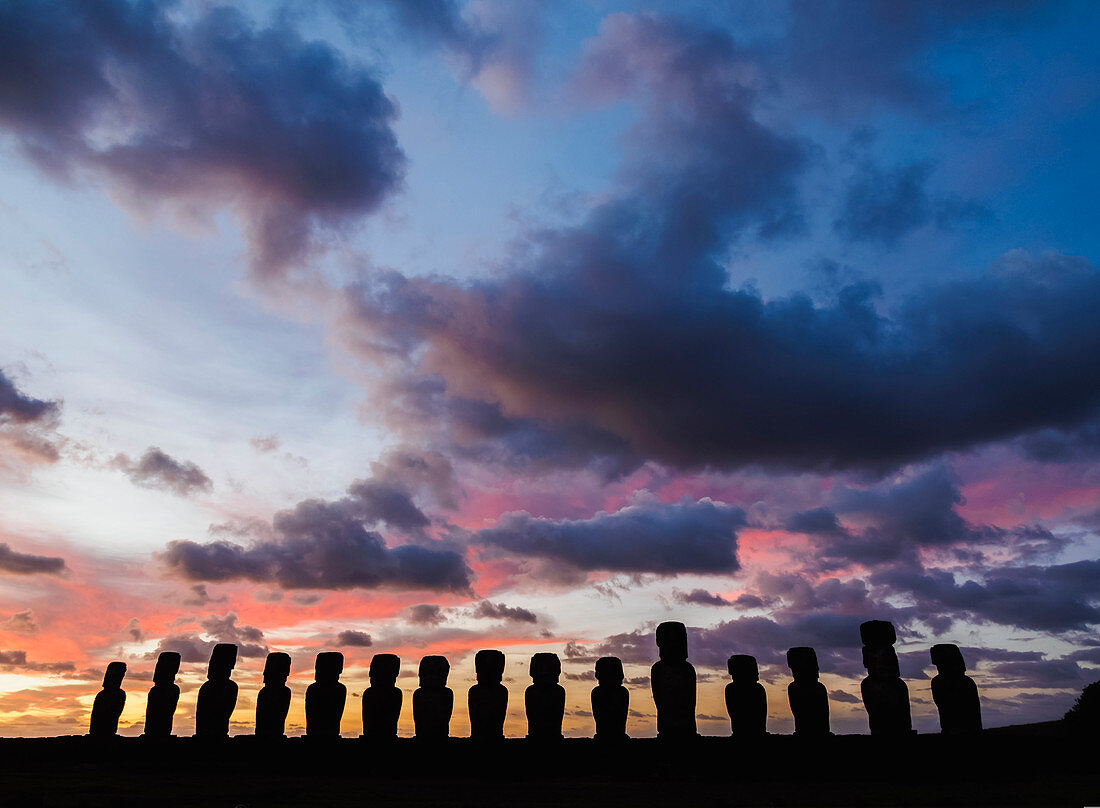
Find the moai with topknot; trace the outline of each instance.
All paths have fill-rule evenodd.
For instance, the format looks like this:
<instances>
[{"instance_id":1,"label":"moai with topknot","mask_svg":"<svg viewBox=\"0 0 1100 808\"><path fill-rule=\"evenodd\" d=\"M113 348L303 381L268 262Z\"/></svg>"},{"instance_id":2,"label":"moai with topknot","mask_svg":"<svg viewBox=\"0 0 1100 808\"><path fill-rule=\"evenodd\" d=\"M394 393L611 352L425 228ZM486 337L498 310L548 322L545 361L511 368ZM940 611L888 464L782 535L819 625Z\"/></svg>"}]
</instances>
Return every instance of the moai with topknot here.
<instances>
[{"instance_id":1,"label":"moai with topknot","mask_svg":"<svg viewBox=\"0 0 1100 808\"><path fill-rule=\"evenodd\" d=\"M810 647L794 647L787 650L786 659L794 680L788 685L788 697L795 724L795 735L802 737L823 737L831 734L828 695L826 687L819 680L819 666L815 650Z\"/></svg>"},{"instance_id":2,"label":"moai with topknot","mask_svg":"<svg viewBox=\"0 0 1100 808\"><path fill-rule=\"evenodd\" d=\"M216 740L228 737L230 719L235 707L238 693L238 687L231 677L237 658L238 649L235 644L219 643L213 648L208 667L207 681L200 687L196 708L196 737L206 740Z\"/></svg>"},{"instance_id":3,"label":"moai with topknot","mask_svg":"<svg viewBox=\"0 0 1100 808\"><path fill-rule=\"evenodd\" d=\"M171 736L173 727L174 714L178 704L180 689L174 680L179 670L182 656L177 652L166 651L159 654L153 675L153 685L148 692L144 734L146 738L166 738Z\"/></svg>"},{"instance_id":4,"label":"moai with topknot","mask_svg":"<svg viewBox=\"0 0 1100 808\"><path fill-rule=\"evenodd\" d=\"M477 683L471 687L468 693L468 704L471 729L471 739L479 741L497 741L503 739L503 727L507 712L508 692L502 681L505 665L505 655L498 650L480 650L475 656L475 670Z\"/></svg>"},{"instance_id":5,"label":"moai with topknot","mask_svg":"<svg viewBox=\"0 0 1100 808\"><path fill-rule=\"evenodd\" d=\"M982 728L981 708L976 684L966 673L965 661L958 646L953 644L936 644L930 650L931 661L937 668L938 672L931 682L932 695L939 713L941 734L965 734L979 732Z\"/></svg>"},{"instance_id":6,"label":"moai with topknot","mask_svg":"<svg viewBox=\"0 0 1100 808\"><path fill-rule=\"evenodd\" d=\"M868 716L869 728L872 735L889 736L913 735L908 689L900 675L898 658L893 643L897 640L893 625L886 621L872 620L861 624L860 631L863 647L863 661L869 675L861 682L861 693Z\"/></svg>"},{"instance_id":7,"label":"moai with topknot","mask_svg":"<svg viewBox=\"0 0 1100 808\"><path fill-rule=\"evenodd\" d=\"M108 664L104 674L101 691L97 694L94 700L90 718L89 735L99 738L116 736L119 718L125 706L126 694L121 687L127 668L125 662L114 661Z\"/></svg>"},{"instance_id":8,"label":"moai with topknot","mask_svg":"<svg viewBox=\"0 0 1100 808\"><path fill-rule=\"evenodd\" d=\"M657 713L657 727L658 737L666 739L680 739L697 737L696 712L696 673L694 667L687 661L688 653L686 627L681 622L664 622L657 626L656 637L660 659L651 667L651 686Z\"/></svg>"},{"instance_id":9,"label":"moai with topknot","mask_svg":"<svg viewBox=\"0 0 1100 808\"><path fill-rule=\"evenodd\" d=\"M592 710L596 727L596 739L602 741L621 741L627 738L626 725L629 708L629 691L623 685L625 676L621 660L616 657L602 657L595 662L595 676L598 683L591 693Z\"/></svg>"},{"instance_id":10,"label":"moai with topknot","mask_svg":"<svg viewBox=\"0 0 1100 808\"><path fill-rule=\"evenodd\" d=\"M369 669L370 686L363 693L362 702L363 734L365 738L378 741L392 740L396 738L403 698L403 692L395 685L400 671L400 658L392 654L375 654L372 658Z\"/></svg>"},{"instance_id":11,"label":"moai with topknot","mask_svg":"<svg viewBox=\"0 0 1100 808\"><path fill-rule=\"evenodd\" d=\"M553 653L536 653L531 657L530 672L533 683L525 690L525 708L528 724L528 738L535 740L561 740L566 694L564 689L559 683L561 664L557 655Z\"/></svg>"},{"instance_id":12,"label":"moai with topknot","mask_svg":"<svg viewBox=\"0 0 1100 808\"><path fill-rule=\"evenodd\" d=\"M339 652L321 652L316 656L315 673L315 681L307 688L305 705L306 713L306 736L314 740L336 740L340 734L340 725L346 701L346 686L339 681L343 666L343 654Z\"/></svg>"},{"instance_id":13,"label":"moai with topknot","mask_svg":"<svg viewBox=\"0 0 1100 808\"><path fill-rule=\"evenodd\" d=\"M263 686L257 694L255 732L256 736L269 739L279 739L285 737L285 723L291 701L291 691L286 683L290 673L291 659L287 653L273 652L267 655L263 672Z\"/></svg>"},{"instance_id":14,"label":"moai with topknot","mask_svg":"<svg viewBox=\"0 0 1100 808\"><path fill-rule=\"evenodd\" d=\"M450 667L447 659L442 656L429 655L422 658L419 667L419 688L413 693L413 708L414 730L416 738L420 740L441 740L449 737L449 722L452 716L454 696L453 691L446 686Z\"/></svg>"},{"instance_id":15,"label":"moai with topknot","mask_svg":"<svg viewBox=\"0 0 1100 808\"><path fill-rule=\"evenodd\" d=\"M731 731L734 736L741 738L759 737L766 734L767 705L766 692L760 683L757 660L751 655L734 655L728 658L727 669L733 680L725 687L725 702L731 722Z\"/></svg>"}]
</instances>

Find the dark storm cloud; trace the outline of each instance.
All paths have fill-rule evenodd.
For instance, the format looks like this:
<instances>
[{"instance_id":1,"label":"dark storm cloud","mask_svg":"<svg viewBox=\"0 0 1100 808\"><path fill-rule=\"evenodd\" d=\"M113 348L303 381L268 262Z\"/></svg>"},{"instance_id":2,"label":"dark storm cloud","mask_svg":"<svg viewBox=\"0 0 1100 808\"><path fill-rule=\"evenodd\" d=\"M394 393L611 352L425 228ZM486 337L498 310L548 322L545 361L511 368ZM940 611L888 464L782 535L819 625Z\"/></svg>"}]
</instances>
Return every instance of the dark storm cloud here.
<instances>
[{"instance_id":1,"label":"dark storm cloud","mask_svg":"<svg viewBox=\"0 0 1100 808\"><path fill-rule=\"evenodd\" d=\"M9 131L27 157L48 173L65 180L85 173L106 178L116 191L140 204L170 202L181 210L208 215L229 206L243 219L254 271L267 276L284 273L309 253L319 228L339 227L374 209L402 180L405 159L390 128L397 111L373 75L346 63L336 50L322 43L304 41L285 26L256 30L237 9L201 6L192 18L179 6L106 0L96 3L19 2L0 7L0 125Z\"/></svg>"},{"instance_id":2,"label":"dark storm cloud","mask_svg":"<svg viewBox=\"0 0 1100 808\"><path fill-rule=\"evenodd\" d=\"M404 613L406 620L409 622L420 625L436 625L448 619L442 608L436 604L417 604L407 608Z\"/></svg>"},{"instance_id":3,"label":"dark storm cloud","mask_svg":"<svg viewBox=\"0 0 1100 808\"><path fill-rule=\"evenodd\" d=\"M124 454L117 455L111 462L111 466L120 470L136 485L146 488L170 491L180 496L187 496L197 493L210 491L214 485L202 469L193 462L177 460L164 452L158 447L151 447L137 461Z\"/></svg>"},{"instance_id":4,"label":"dark storm cloud","mask_svg":"<svg viewBox=\"0 0 1100 808\"><path fill-rule=\"evenodd\" d=\"M49 673L70 673L76 670L75 664L71 662L41 663L30 662L27 658L27 652L23 650L14 650L10 651L0 651L0 669L10 669Z\"/></svg>"},{"instance_id":5,"label":"dark storm cloud","mask_svg":"<svg viewBox=\"0 0 1100 808\"><path fill-rule=\"evenodd\" d=\"M679 603L713 606L730 606L734 604L734 601L729 600L722 596L708 591L704 589L699 588L686 592L678 591L673 594L675 598Z\"/></svg>"},{"instance_id":6,"label":"dark storm cloud","mask_svg":"<svg viewBox=\"0 0 1100 808\"><path fill-rule=\"evenodd\" d=\"M408 531L420 530L430 525L430 520L413 502L408 492L402 488L377 479L370 479L354 482L348 490L352 497L358 499L364 509L381 521L396 529Z\"/></svg>"},{"instance_id":7,"label":"dark storm cloud","mask_svg":"<svg viewBox=\"0 0 1100 808\"><path fill-rule=\"evenodd\" d=\"M188 632L168 635L160 640L155 649L144 656L148 659L156 659L160 653L167 651L180 653L182 662L197 663L207 662L215 645L219 643L232 643L237 645L239 656L247 658L260 658L267 654L268 648L261 630L255 627L246 625L238 625L236 613L231 612L223 616L211 615L199 622L202 632L212 639L205 639L199 634Z\"/></svg>"},{"instance_id":8,"label":"dark storm cloud","mask_svg":"<svg viewBox=\"0 0 1100 808\"><path fill-rule=\"evenodd\" d=\"M1015 444L1025 457L1043 463L1064 463L1093 461L1100 457L1100 421L1094 420L1072 429L1044 429L1022 437Z\"/></svg>"},{"instance_id":9,"label":"dark storm cloud","mask_svg":"<svg viewBox=\"0 0 1100 808\"><path fill-rule=\"evenodd\" d=\"M0 424L6 421L21 424L43 421L57 415L61 406L56 402L37 399L22 393L8 377L0 369Z\"/></svg>"},{"instance_id":10,"label":"dark storm cloud","mask_svg":"<svg viewBox=\"0 0 1100 808\"><path fill-rule=\"evenodd\" d=\"M51 557L20 553L14 550L6 543L0 543L0 571L21 575L34 574L45 574L58 575L64 573L67 569L64 559L57 557Z\"/></svg>"},{"instance_id":11,"label":"dark storm cloud","mask_svg":"<svg viewBox=\"0 0 1100 808\"><path fill-rule=\"evenodd\" d=\"M502 603L494 603L487 600L482 600L472 610L471 615L476 618L495 619L521 623L538 623L538 617L534 612L520 607L508 606Z\"/></svg>"},{"instance_id":12,"label":"dark storm cloud","mask_svg":"<svg viewBox=\"0 0 1100 808\"><path fill-rule=\"evenodd\" d=\"M336 645L351 647L369 647L373 645L373 641L370 635L364 632L352 630L340 631L336 639Z\"/></svg>"},{"instance_id":13,"label":"dark storm cloud","mask_svg":"<svg viewBox=\"0 0 1100 808\"><path fill-rule=\"evenodd\" d=\"M730 572L739 568L736 553L737 531L747 524L742 509L706 500L673 504L650 502L628 506L614 513L601 513L591 518L578 520L535 518L524 512L505 513L494 527L480 530L473 537L472 542L498 548L510 554L557 560L581 569L665 574Z\"/></svg>"}]
</instances>

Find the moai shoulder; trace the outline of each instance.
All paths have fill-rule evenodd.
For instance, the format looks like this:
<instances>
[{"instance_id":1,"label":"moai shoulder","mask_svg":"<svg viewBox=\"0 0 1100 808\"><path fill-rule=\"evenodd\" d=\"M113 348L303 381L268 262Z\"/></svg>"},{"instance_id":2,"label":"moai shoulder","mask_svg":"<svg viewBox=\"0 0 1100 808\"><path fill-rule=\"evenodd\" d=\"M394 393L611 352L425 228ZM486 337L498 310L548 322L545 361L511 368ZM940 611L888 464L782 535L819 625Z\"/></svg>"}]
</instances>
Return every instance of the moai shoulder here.
<instances>
[{"instance_id":1,"label":"moai shoulder","mask_svg":"<svg viewBox=\"0 0 1100 808\"><path fill-rule=\"evenodd\" d=\"M95 697L90 719L89 734L96 738L112 737L117 734L118 722L125 705L126 694L121 688L126 671L126 663L119 661L114 661L108 664L104 674L101 691Z\"/></svg>"},{"instance_id":2,"label":"moai shoulder","mask_svg":"<svg viewBox=\"0 0 1100 808\"><path fill-rule=\"evenodd\" d=\"M449 737L449 724L453 710L453 691L447 687L450 665L444 656L429 655L422 658L419 667L419 688L413 693L413 706L414 732L417 739L426 740L439 740Z\"/></svg>"},{"instance_id":3,"label":"moai shoulder","mask_svg":"<svg viewBox=\"0 0 1100 808\"><path fill-rule=\"evenodd\" d=\"M629 709L629 692L623 685L625 677L621 660L616 657L602 657L595 662L595 675L598 683L591 693L592 710L596 727L596 739L603 741L619 741L627 739L626 726Z\"/></svg>"},{"instance_id":4,"label":"moai shoulder","mask_svg":"<svg viewBox=\"0 0 1100 808\"><path fill-rule=\"evenodd\" d=\"M148 694L144 735L148 738L166 738L171 736L175 711L177 707L181 689L174 682L181 663L181 655L177 652L161 652L154 669L153 679L154 683Z\"/></svg>"}]
</instances>

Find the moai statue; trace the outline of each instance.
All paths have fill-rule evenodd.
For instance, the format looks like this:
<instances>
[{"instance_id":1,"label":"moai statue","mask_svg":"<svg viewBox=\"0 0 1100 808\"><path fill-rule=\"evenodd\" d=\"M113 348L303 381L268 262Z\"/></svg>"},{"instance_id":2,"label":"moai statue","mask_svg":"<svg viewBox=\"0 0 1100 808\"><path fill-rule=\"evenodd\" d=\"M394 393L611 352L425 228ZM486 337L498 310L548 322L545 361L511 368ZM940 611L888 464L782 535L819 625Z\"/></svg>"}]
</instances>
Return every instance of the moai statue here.
<instances>
[{"instance_id":1,"label":"moai statue","mask_svg":"<svg viewBox=\"0 0 1100 808\"><path fill-rule=\"evenodd\" d=\"M419 688L413 693L413 706L414 728L416 738L422 740L439 740L447 738L449 734L449 722L452 716L454 696L453 691L446 686L449 673L449 663L444 656L430 656L422 657L419 667Z\"/></svg>"},{"instance_id":2,"label":"moai statue","mask_svg":"<svg viewBox=\"0 0 1100 808\"><path fill-rule=\"evenodd\" d=\"M755 657L748 655L734 655L728 658L727 669L733 680L725 687L725 700L728 713L730 717L732 735L739 737L756 737L766 735L767 701L766 693L759 681L758 665Z\"/></svg>"},{"instance_id":3,"label":"moai statue","mask_svg":"<svg viewBox=\"0 0 1100 808\"><path fill-rule=\"evenodd\" d=\"M657 727L658 737L669 739L692 738L698 736L695 711L696 703L696 673L694 668L687 660L688 653L686 627L681 622L664 622L657 626L656 637L660 659L651 667L651 685L657 712Z\"/></svg>"},{"instance_id":4,"label":"moai statue","mask_svg":"<svg viewBox=\"0 0 1100 808\"><path fill-rule=\"evenodd\" d=\"M238 650L236 644L220 643L213 648L209 662L207 680L200 688L196 708L196 737L208 740L224 739L228 737L230 719L236 704L238 688L231 675L236 662Z\"/></svg>"},{"instance_id":5,"label":"moai statue","mask_svg":"<svg viewBox=\"0 0 1100 808\"><path fill-rule=\"evenodd\" d=\"M475 656L475 670L477 683L471 687L468 693L468 705L472 739L479 741L497 741L503 739L503 727L507 712L508 692L502 681L505 664L505 655L498 650L480 650Z\"/></svg>"},{"instance_id":6,"label":"moai statue","mask_svg":"<svg viewBox=\"0 0 1100 808\"><path fill-rule=\"evenodd\" d=\"M623 686L624 672L621 660L616 657L602 657L595 662L595 675L598 683L591 693L591 703L596 729L595 739L602 741L621 741L627 738L626 725L629 708L629 691Z\"/></svg>"},{"instance_id":7,"label":"moai statue","mask_svg":"<svg viewBox=\"0 0 1100 808\"><path fill-rule=\"evenodd\" d=\"M103 677L102 690L95 696L90 718L89 735L99 738L112 737L117 734L118 722L126 701L126 694L121 688L127 667L125 663L120 661L114 661L108 664Z\"/></svg>"},{"instance_id":8,"label":"moai statue","mask_svg":"<svg viewBox=\"0 0 1100 808\"><path fill-rule=\"evenodd\" d=\"M161 653L158 657L153 676L154 683L148 694L144 734L146 738L169 738L172 733L174 714L179 700L180 688L174 681L180 667L181 655L177 652L166 651Z\"/></svg>"},{"instance_id":9,"label":"moai statue","mask_svg":"<svg viewBox=\"0 0 1100 808\"><path fill-rule=\"evenodd\" d=\"M530 671L533 682L525 691L525 710L528 722L528 738L535 740L562 740L562 727L564 715L566 694L564 688L558 683L561 672L561 662L555 653L535 653L531 659Z\"/></svg>"},{"instance_id":10,"label":"moai statue","mask_svg":"<svg viewBox=\"0 0 1100 808\"><path fill-rule=\"evenodd\" d=\"M826 687L819 680L819 666L815 650L810 647L793 647L788 650L786 657L788 666L792 672L793 680L788 686L788 697L795 724L795 735L805 737L823 737L831 734L828 695Z\"/></svg>"},{"instance_id":11,"label":"moai statue","mask_svg":"<svg viewBox=\"0 0 1100 808\"><path fill-rule=\"evenodd\" d=\"M340 736L340 724L346 701L346 686L338 680L343 668L343 655L339 652L323 652L316 655L315 682L307 687L305 704L306 714L306 736L318 740L334 740Z\"/></svg>"},{"instance_id":12,"label":"moai statue","mask_svg":"<svg viewBox=\"0 0 1100 808\"><path fill-rule=\"evenodd\" d=\"M897 640L893 625L886 621L871 620L860 625L860 631L863 644L863 661L869 675L861 682L861 693L868 716L871 735L892 736L909 735L913 734L908 689L900 675L898 659L893 643Z\"/></svg>"},{"instance_id":13,"label":"moai statue","mask_svg":"<svg viewBox=\"0 0 1100 808\"><path fill-rule=\"evenodd\" d=\"M286 683L291 669L291 658L287 653L274 652L267 655L263 672L263 685L257 696L255 730L256 736L269 739L279 739L285 737L285 723L291 701L291 691Z\"/></svg>"},{"instance_id":14,"label":"moai statue","mask_svg":"<svg viewBox=\"0 0 1100 808\"><path fill-rule=\"evenodd\" d=\"M981 710L977 687L973 680L965 674L966 668L964 659L958 646L953 644L936 644L930 650L931 660L939 672L931 681L932 696L939 713L941 734L964 734L977 732L982 729Z\"/></svg>"},{"instance_id":15,"label":"moai statue","mask_svg":"<svg viewBox=\"0 0 1100 808\"><path fill-rule=\"evenodd\" d=\"M403 700L402 691L395 685L400 671L400 658L392 654L377 654L372 657L369 669L370 686L362 694L363 737L370 739L382 741L395 739Z\"/></svg>"}]
</instances>

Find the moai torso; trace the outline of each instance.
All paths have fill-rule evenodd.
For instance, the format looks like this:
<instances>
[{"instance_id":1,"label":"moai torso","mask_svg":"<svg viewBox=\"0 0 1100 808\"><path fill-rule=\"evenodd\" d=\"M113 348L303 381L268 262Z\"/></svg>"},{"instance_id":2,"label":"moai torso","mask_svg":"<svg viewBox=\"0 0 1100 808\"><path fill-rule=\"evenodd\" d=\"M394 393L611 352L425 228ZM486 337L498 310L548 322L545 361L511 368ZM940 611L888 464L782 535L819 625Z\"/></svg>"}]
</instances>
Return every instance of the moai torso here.
<instances>
[{"instance_id":1,"label":"moai torso","mask_svg":"<svg viewBox=\"0 0 1100 808\"><path fill-rule=\"evenodd\" d=\"M938 673L931 681L932 696L938 710L942 735L976 733L982 729L981 709L977 686L972 679L965 674L966 669L964 659L957 645L939 644L930 649L932 662L937 666Z\"/></svg>"},{"instance_id":2,"label":"moai torso","mask_svg":"<svg viewBox=\"0 0 1100 808\"><path fill-rule=\"evenodd\" d=\"M896 652L891 645L865 645L863 651L864 662L869 674L861 683L861 693L868 716L869 728L872 735L891 736L912 735L912 727L908 689L905 683L900 677Z\"/></svg>"},{"instance_id":3,"label":"moai torso","mask_svg":"<svg viewBox=\"0 0 1100 808\"><path fill-rule=\"evenodd\" d=\"M830 734L829 706L827 688L818 680L819 669L816 653L812 647L795 647L787 651L787 662L794 678L787 689L790 706L795 724L795 734L801 736L825 736Z\"/></svg>"},{"instance_id":4,"label":"moai torso","mask_svg":"<svg viewBox=\"0 0 1100 808\"><path fill-rule=\"evenodd\" d=\"M124 708L126 696L121 686L126 670L125 662L110 662L105 672L102 684L102 689L95 697L90 719L89 734L95 737L111 737L116 735L120 716Z\"/></svg>"},{"instance_id":5,"label":"moai torso","mask_svg":"<svg viewBox=\"0 0 1100 808\"><path fill-rule=\"evenodd\" d=\"M369 670L370 686L364 691L362 701L363 733L365 737L377 740L386 740L396 738L398 725L403 699L402 691L396 687L396 681L399 674L400 661L397 656L390 654L376 654L372 659Z\"/></svg>"},{"instance_id":6,"label":"moai torso","mask_svg":"<svg viewBox=\"0 0 1100 808\"><path fill-rule=\"evenodd\" d=\"M626 738L626 725L629 709L629 691L623 686L624 674L621 660L615 657L603 657L596 661L595 672L598 684L591 692L592 711L596 727L596 739L603 741L618 741Z\"/></svg>"},{"instance_id":7,"label":"moai torso","mask_svg":"<svg viewBox=\"0 0 1100 808\"><path fill-rule=\"evenodd\" d=\"M292 697L291 690L286 684L289 675L291 659L286 653L273 652L267 655L263 676L264 685L257 694L255 732L258 737L267 738L283 738L285 733L285 723Z\"/></svg>"},{"instance_id":8,"label":"moai torso","mask_svg":"<svg viewBox=\"0 0 1100 808\"><path fill-rule=\"evenodd\" d=\"M565 704L565 690L558 684L561 668L557 655L552 653L538 653L532 657L530 669L534 683L525 690L525 710L528 722L528 738L539 740L554 740L561 739Z\"/></svg>"},{"instance_id":9,"label":"moai torso","mask_svg":"<svg viewBox=\"0 0 1100 808\"><path fill-rule=\"evenodd\" d=\"M679 738L694 737L698 734L695 714L696 702L696 673L694 668L687 660L687 644L686 629L682 623L665 622L659 625L657 631L657 641L661 659L651 667L651 685L657 713L657 736L664 738Z\"/></svg>"},{"instance_id":10,"label":"moai torso","mask_svg":"<svg viewBox=\"0 0 1100 808\"><path fill-rule=\"evenodd\" d=\"M208 668L208 680L200 687L196 708L196 737L209 740L228 738L229 723L235 707L238 691L236 683L230 678L236 661L237 653L237 646L233 644L221 643L215 646L212 652Z\"/></svg>"},{"instance_id":11,"label":"moai torso","mask_svg":"<svg viewBox=\"0 0 1100 808\"><path fill-rule=\"evenodd\" d=\"M503 727L507 713L508 693L507 689L501 682L503 674L505 658L502 652L494 650L481 650L475 656L475 666L478 683L471 687L468 694L468 704L471 729L471 738L475 740L503 740Z\"/></svg>"},{"instance_id":12,"label":"moai torso","mask_svg":"<svg viewBox=\"0 0 1100 808\"><path fill-rule=\"evenodd\" d=\"M758 680L758 667L755 658L747 655L734 655L728 659L728 670L734 680L725 687L725 699L727 710L731 720L731 730L733 735L741 737L760 736L766 734L767 703L765 690Z\"/></svg>"},{"instance_id":13,"label":"moai torso","mask_svg":"<svg viewBox=\"0 0 1100 808\"><path fill-rule=\"evenodd\" d=\"M178 652L163 652L159 655L154 672L154 683L148 694L144 735L149 738L163 738L170 737L172 733L174 714L178 704L180 689L173 681L179 669L181 658Z\"/></svg>"},{"instance_id":14,"label":"moai torso","mask_svg":"<svg viewBox=\"0 0 1100 808\"><path fill-rule=\"evenodd\" d=\"M444 656L427 656L421 659L419 670L420 686L413 694L413 711L415 736L419 739L440 739L447 738L449 734L449 723L453 710L453 691L446 687L449 670L449 664Z\"/></svg>"},{"instance_id":15,"label":"moai torso","mask_svg":"<svg viewBox=\"0 0 1100 808\"><path fill-rule=\"evenodd\" d=\"M343 656L340 652L321 652L316 657L315 681L307 688L305 705L306 711L306 737L317 740L333 740L339 737L341 720L346 701L346 686L338 680L342 672Z\"/></svg>"}]
</instances>

